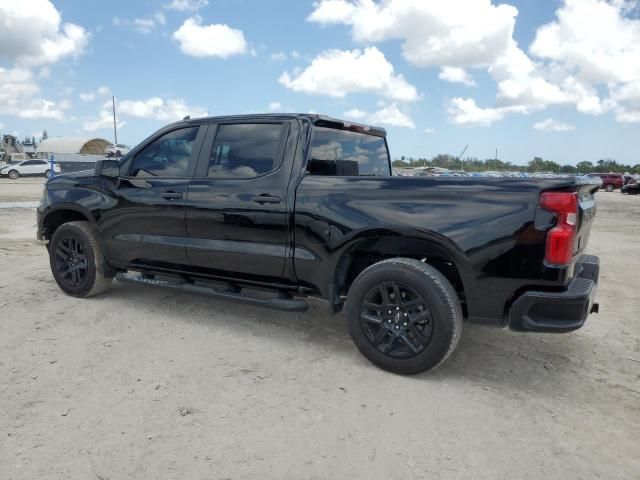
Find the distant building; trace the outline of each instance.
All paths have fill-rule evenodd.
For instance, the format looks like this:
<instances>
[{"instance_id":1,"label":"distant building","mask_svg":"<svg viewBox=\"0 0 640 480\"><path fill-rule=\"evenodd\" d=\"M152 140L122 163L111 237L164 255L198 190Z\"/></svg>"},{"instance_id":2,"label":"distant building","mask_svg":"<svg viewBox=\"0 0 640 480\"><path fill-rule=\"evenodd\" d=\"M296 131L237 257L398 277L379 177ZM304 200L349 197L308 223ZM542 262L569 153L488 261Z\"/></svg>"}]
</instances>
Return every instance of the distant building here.
<instances>
[{"instance_id":1,"label":"distant building","mask_svg":"<svg viewBox=\"0 0 640 480\"><path fill-rule=\"evenodd\" d=\"M94 168L93 167L96 161L105 158L105 150L111 143L105 139L99 138L78 138L56 137L51 137L43 139L36 149L38 157L45 158L49 158L50 154L54 156L56 163L60 164L63 172L69 172Z\"/></svg>"},{"instance_id":2,"label":"distant building","mask_svg":"<svg viewBox=\"0 0 640 480\"><path fill-rule=\"evenodd\" d=\"M99 138L78 138L56 137L50 137L42 141L37 147L38 154L67 154L90 155L95 155L104 156L105 150L111 143L107 140Z\"/></svg>"}]
</instances>

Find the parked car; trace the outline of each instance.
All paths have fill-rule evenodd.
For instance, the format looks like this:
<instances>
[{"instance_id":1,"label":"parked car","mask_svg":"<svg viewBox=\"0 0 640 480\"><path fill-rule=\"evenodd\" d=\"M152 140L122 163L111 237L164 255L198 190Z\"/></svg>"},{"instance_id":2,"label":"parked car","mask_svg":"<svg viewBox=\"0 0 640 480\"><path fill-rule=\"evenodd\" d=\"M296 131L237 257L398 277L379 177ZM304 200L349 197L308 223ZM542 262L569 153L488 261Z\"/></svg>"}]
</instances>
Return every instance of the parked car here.
<instances>
[{"instance_id":1,"label":"parked car","mask_svg":"<svg viewBox=\"0 0 640 480\"><path fill-rule=\"evenodd\" d=\"M32 159L10 164L0 169L0 176L7 176L11 179L16 179L22 176L41 176L43 175L48 178L51 174L50 162L38 159ZM57 174L61 173L61 169L60 165L54 163L54 173Z\"/></svg>"},{"instance_id":2,"label":"parked car","mask_svg":"<svg viewBox=\"0 0 640 480\"><path fill-rule=\"evenodd\" d=\"M449 177L393 177L384 129L308 114L274 114L187 119L162 128L120 160L98 160L94 171L73 173L49 179L37 212L38 238L47 241L53 278L66 294L86 298L105 291L113 279L294 312L307 310L306 296L325 298L332 313L345 309L349 333L362 354L377 366L397 373L414 374L436 367L448 357L460 340L463 319L528 332L568 332L582 327L589 313L597 311L595 295L599 271L599 258L584 254L596 210L594 194L601 182L586 178L520 179Z\"/></svg>"},{"instance_id":3,"label":"parked car","mask_svg":"<svg viewBox=\"0 0 640 480\"><path fill-rule=\"evenodd\" d=\"M640 181L632 177L631 177L630 181L621 188L621 193L626 194L635 195L639 193L640 193Z\"/></svg>"},{"instance_id":4,"label":"parked car","mask_svg":"<svg viewBox=\"0 0 640 480\"><path fill-rule=\"evenodd\" d=\"M601 179L602 183L601 188L608 192L612 192L616 189L621 189L625 182L623 174L609 173L591 173L587 176L593 177L597 177Z\"/></svg>"},{"instance_id":5,"label":"parked car","mask_svg":"<svg viewBox=\"0 0 640 480\"><path fill-rule=\"evenodd\" d=\"M126 145L122 144L113 144L108 146L105 150L105 154L109 157L114 157L112 156L119 157L124 155L130 151L130 147Z\"/></svg>"}]
</instances>

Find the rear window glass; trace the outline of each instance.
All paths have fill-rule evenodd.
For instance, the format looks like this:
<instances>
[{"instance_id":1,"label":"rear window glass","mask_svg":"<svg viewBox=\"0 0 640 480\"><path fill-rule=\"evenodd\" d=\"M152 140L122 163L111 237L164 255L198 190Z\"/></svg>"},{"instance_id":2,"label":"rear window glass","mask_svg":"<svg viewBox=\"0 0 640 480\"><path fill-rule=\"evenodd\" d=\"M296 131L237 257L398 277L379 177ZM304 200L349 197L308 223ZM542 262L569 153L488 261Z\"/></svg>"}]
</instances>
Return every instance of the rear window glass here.
<instances>
[{"instance_id":1,"label":"rear window glass","mask_svg":"<svg viewBox=\"0 0 640 480\"><path fill-rule=\"evenodd\" d=\"M384 138L350 131L319 127L314 128L307 171L311 175L346 176L390 176L389 158Z\"/></svg>"}]
</instances>

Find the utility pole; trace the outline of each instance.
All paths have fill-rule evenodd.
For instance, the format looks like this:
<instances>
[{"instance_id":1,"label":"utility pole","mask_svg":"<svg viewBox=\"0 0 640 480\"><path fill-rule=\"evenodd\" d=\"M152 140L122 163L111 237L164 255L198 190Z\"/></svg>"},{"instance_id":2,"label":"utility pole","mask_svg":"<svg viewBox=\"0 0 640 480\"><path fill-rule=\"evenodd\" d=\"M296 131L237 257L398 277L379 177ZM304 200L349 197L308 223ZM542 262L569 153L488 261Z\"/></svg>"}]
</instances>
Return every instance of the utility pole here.
<instances>
[{"instance_id":1,"label":"utility pole","mask_svg":"<svg viewBox=\"0 0 640 480\"><path fill-rule=\"evenodd\" d=\"M498 150L496 146L495 153L495 157L494 170L497 170L498 152Z\"/></svg>"},{"instance_id":2,"label":"utility pole","mask_svg":"<svg viewBox=\"0 0 640 480\"><path fill-rule=\"evenodd\" d=\"M117 145L117 134L116 119L115 100L115 96L112 96L113 119L114 135L114 145Z\"/></svg>"},{"instance_id":3,"label":"utility pole","mask_svg":"<svg viewBox=\"0 0 640 480\"><path fill-rule=\"evenodd\" d=\"M459 154L459 158L461 162L461 170L464 171L464 162L463 158L464 154L468 148L468 143L464 148L460 155Z\"/></svg>"}]
</instances>

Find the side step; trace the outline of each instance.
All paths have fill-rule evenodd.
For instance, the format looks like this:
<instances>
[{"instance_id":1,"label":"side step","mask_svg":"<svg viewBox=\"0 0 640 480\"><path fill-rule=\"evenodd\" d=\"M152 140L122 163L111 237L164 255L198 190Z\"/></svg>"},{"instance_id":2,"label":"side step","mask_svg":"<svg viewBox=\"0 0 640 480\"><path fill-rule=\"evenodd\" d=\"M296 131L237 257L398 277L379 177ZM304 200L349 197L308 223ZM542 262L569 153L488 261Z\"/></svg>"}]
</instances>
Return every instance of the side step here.
<instances>
[{"instance_id":1,"label":"side step","mask_svg":"<svg viewBox=\"0 0 640 480\"><path fill-rule=\"evenodd\" d=\"M127 283L145 284L157 286L192 294L201 295L223 300L228 300L240 303L260 306L283 311L294 312L303 312L307 310L309 306L305 300L301 298L294 298L288 292L279 291L277 297L263 298L242 293L242 289L238 286L229 284L226 288L219 288L214 286L200 285L187 281L181 283L178 281L174 282L157 279L139 274L125 273L118 273L115 278L119 281Z\"/></svg>"}]
</instances>

